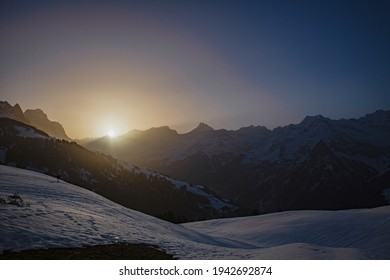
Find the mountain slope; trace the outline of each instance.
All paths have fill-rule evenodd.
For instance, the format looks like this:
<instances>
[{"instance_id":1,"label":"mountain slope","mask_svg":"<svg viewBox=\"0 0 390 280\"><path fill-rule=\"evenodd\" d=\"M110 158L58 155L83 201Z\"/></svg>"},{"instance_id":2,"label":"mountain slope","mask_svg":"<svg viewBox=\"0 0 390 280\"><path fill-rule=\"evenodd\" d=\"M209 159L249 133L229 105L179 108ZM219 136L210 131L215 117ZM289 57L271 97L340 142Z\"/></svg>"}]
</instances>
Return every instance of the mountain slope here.
<instances>
[{"instance_id":1,"label":"mountain slope","mask_svg":"<svg viewBox=\"0 0 390 280\"><path fill-rule=\"evenodd\" d=\"M72 140L66 134L66 133L63 127L60 123L52 121L50 121L45 113L40 109L37 109L33 110L25 110L24 115L31 125L39 129L44 131L50 135L59 139L70 140Z\"/></svg>"},{"instance_id":2,"label":"mountain slope","mask_svg":"<svg viewBox=\"0 0 390 280\"><path fill-rule=\"evenodd\" d=\"M180 225L176 225L121 206L85 189L63 182L58 182L50 176L25 170L0 165L0 197L6 200L8 196L18 193L26 202L30 203L30 207L19 207L9 204L0 203L1 224L0 239L0 254L5 250L20 250L46 248L78 247L99 244L124 243L138 243L155 245L181 259L390 259L390 206L375 209L340 211L297 211L241 218L214 220Z\"/></svg>"},{"instance_id":3,"label":"mountain slope","mask_svg":"<svg viewBox=\"0 0 390 280\"><path fill-rule=\"evenodd\" d=\"M215 130L205 124L201 124L190 133L180 134L166 127L143 131L132 132L117 138L113 141L104 138L85 144L88 148L106 153L127 161L164 173L176 178L207 186L220 195L233 201L242 207L248 207L248 214L252 211L266 213L281 210L304 209L343 209L379 206L388 204L383 195L384 188L390 186L390 182L384 174L390 170L390 111L379 110L358 119L350 119L332 120L321 115L305 117L300 123L269 130L264 127L246 127L235 131Z\"/></svg>"},{"instance_id":4,"label":"mountain slope","mask_svg":"<svg viewBox=\"0 0 390 280\"><path fill-rule=\"evenodd\" d=\"M180 181L174 180L166 176L119 161L111 157L89 151L75 143L53 138L34 128L10 119L0 119L0 163L11 165L48 174L54 177L60 176L61 179L94 191L124 206L172 221L179 222L226 216L233 210L234 206L218 198L203 186L193 185Z\"/></svg>"},{"instance_id":5,"label":"mountain slope","mask_svg":"<svg viewBox=\"0 0 390 280\"><path fill-rule=\"evenodd\" d=\"M0 101L0 117L2 118L6 118L13 119L26 124L29 124L29 122L24 115L22 110L19 104L15 104L14 106L10 105L8 102L4 101Z\"/></svg>"},{"instance_id":6,"label":"mountain slope","mask_svg":"<svg viewBox=\"0 0 390 280\"><path fill-rule=\"evenodd\" d=\"M5 118L12 119L25 124L33 126L45 132L51 136L56 138L70 141L72 139L67 136L65 131L63 127L60 123L53 121L49 120L46 114L40 109L31 110L29 109L23 112L19 104L12 106L6 101L0 101L0 118Z\"/></svg>"}]
</instances>

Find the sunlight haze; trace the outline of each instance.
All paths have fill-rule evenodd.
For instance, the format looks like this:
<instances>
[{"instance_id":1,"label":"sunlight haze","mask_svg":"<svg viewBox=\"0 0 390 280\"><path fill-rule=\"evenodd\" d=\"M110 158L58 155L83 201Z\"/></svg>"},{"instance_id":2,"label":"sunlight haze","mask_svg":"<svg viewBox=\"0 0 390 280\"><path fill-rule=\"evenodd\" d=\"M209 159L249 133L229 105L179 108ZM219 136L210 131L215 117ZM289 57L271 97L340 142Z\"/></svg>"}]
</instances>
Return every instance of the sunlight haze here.
<instances>
[{"instance_id":1,"label":"sunlight haze","mask_svg":"<svg viewBox=\"0 0 390 280\"><path fill-rule=\"evenodd\" d=\"M287 1L266 2L252 1L214 1L200 2L164 1L159 3L147 1L40 1L32 3L27 1L20 5L13 2L1 3L0 32L0 88L1 100L20 104L23 109L41 108L53 120L60 122L72 138L104 136L112 125L118 135L134 129L144 129L166 125L183 132L191 130L201 121L215 128L237 129L248 125L264 125L269 128L299 122L307 115L322 114L332 118L354 117L380 109L388 109L390 104L389 16L389 6L384 1L364 5L359 2L352 6L347 3L331 2L315 3L308 1L297 4Z\"/></svg>"}]
</instances>

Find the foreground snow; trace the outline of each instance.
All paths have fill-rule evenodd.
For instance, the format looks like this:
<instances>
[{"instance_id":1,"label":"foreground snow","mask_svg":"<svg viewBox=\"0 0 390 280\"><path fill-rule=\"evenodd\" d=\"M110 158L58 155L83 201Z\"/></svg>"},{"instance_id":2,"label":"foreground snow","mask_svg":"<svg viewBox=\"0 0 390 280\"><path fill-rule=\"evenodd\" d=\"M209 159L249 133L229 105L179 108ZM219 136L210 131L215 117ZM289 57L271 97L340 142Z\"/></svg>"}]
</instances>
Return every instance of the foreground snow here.
<instances>
[{"instance_id":1,"label":"foreground snow","mask_svg":"<svg viewBox=\"0 0 390 280\"><path fill-rule=\"evenodd\" d=\"M0 165L0 197L4 198L17 192L24 200L30 203L31 207L19 207L7 204L0 204L0 253L4 250L22 250L36 248L65 247L77 247L89 245L121 242L154 244L181 259L390 259L390 206L367 210L332 211L297 211L250 217L216 220L179 225L175 225L121 206L85 189L64 182L58 183L54 178L38 173Z\"/></svg>"},{"instance_id":2,"label":"foreground snow","mask_svg":"<svg viewBox=\"0 0 390 280\"><path fill-rule=\"evenodd\" d=\"M260 216L245 217L220 220L213 220L186 224L185 227L213 237L221 237L228 238L247 243L257 247L262 247L267 248L300 243L311 244L325 248L354 248L366 252L366 256L390 259L390 206L373 209L362 209L339 211L293 211L282 213L276 213Z\"/></svg>"}]
</instances>

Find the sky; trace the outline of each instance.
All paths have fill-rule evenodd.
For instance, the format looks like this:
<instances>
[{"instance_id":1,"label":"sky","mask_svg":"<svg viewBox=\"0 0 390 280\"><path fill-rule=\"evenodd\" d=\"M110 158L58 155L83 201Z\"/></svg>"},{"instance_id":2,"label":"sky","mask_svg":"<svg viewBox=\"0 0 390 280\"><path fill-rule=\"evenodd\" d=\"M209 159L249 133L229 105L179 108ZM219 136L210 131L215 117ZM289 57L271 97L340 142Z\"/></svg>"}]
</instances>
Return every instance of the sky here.
<instances>
[{"instance_id":1,"label":"sky","mask_svg":"<svg viewBox=\"0 0 390 280\"><path fill-rule=\"evenodd\" d=\"M51 119L61 123L70 137L75 138L103 136L110 131L120 134L135 129L144 129L167 125L181 132L188 132L200 122L205 122L215 128L237 129L244 126L261 125L271 128L299 122L307 115L322 115L332 118L356 118L379 109L390 110L390 2L385 0L361 1L309 1L181 0L151 1L147 0L73 1L34 1L6 0L0 2L0 99L12 104L19 103L23 110L41 108Z\"/></svg>"}]
</instances>

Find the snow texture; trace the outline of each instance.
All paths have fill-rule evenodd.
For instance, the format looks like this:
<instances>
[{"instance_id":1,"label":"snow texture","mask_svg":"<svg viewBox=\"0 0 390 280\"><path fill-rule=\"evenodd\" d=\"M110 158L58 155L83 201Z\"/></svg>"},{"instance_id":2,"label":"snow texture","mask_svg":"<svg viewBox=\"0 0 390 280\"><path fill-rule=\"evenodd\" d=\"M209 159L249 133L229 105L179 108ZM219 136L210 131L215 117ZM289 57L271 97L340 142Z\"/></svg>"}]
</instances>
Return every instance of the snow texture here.
<instances>
[{"instance_id":1,"label":"snow texture","mask_svg":"<svg viewBox=\"0 0 390 280\"><path fill-rule=\"evenodd\" d=\"M0 166L0 197L4 198L17 192L25 201L30 203L31 207L19 207L8 204L0 204L0 253L6 250L19 250L58 247L78 247L90 245L122 242L139 243L155 245L181 259L390 259L390 206L373 209L365 209L342 211L297 211L276 213L267 215L238 218L213 220L201 222L176 225L121 206L83 188L63 182L57 183L56 179L43 174L6 166Z\"/></svg>"},{"instance_id":2,"label":"snow texture","mask_svg":"<svg viewBox=\"0 0 390 280\"><path fill-rule=\"evenodd\" d=\"M174 187L178 189L185 188L186 191L190 192L199 196L202 196L209 200L212 207L218 210L225 208L235 208L232 204L227 203L216 197L210 194L204 190L204 186L198 185L194 185L181 181L175 180L167 176L148 170L148 169L136 167L126 162L121 162L122 167L136 174L143 174L147 176L147 178L154 177L158 177L167 181L171 183Z\"/></svg>"},{"instance_id":3,"label":"snow texture","mask_svg":"<svg viewBox=\"0 0 390 280\"><path fill-rule=\"evenodd\" d=\"M15 126L15 127L18 132L18 136L26 138L31 138L48 139L52 139L49 137L45 136L38 133L32 128L28 128L20 126Z\"/></svg>"}]
</instances>

